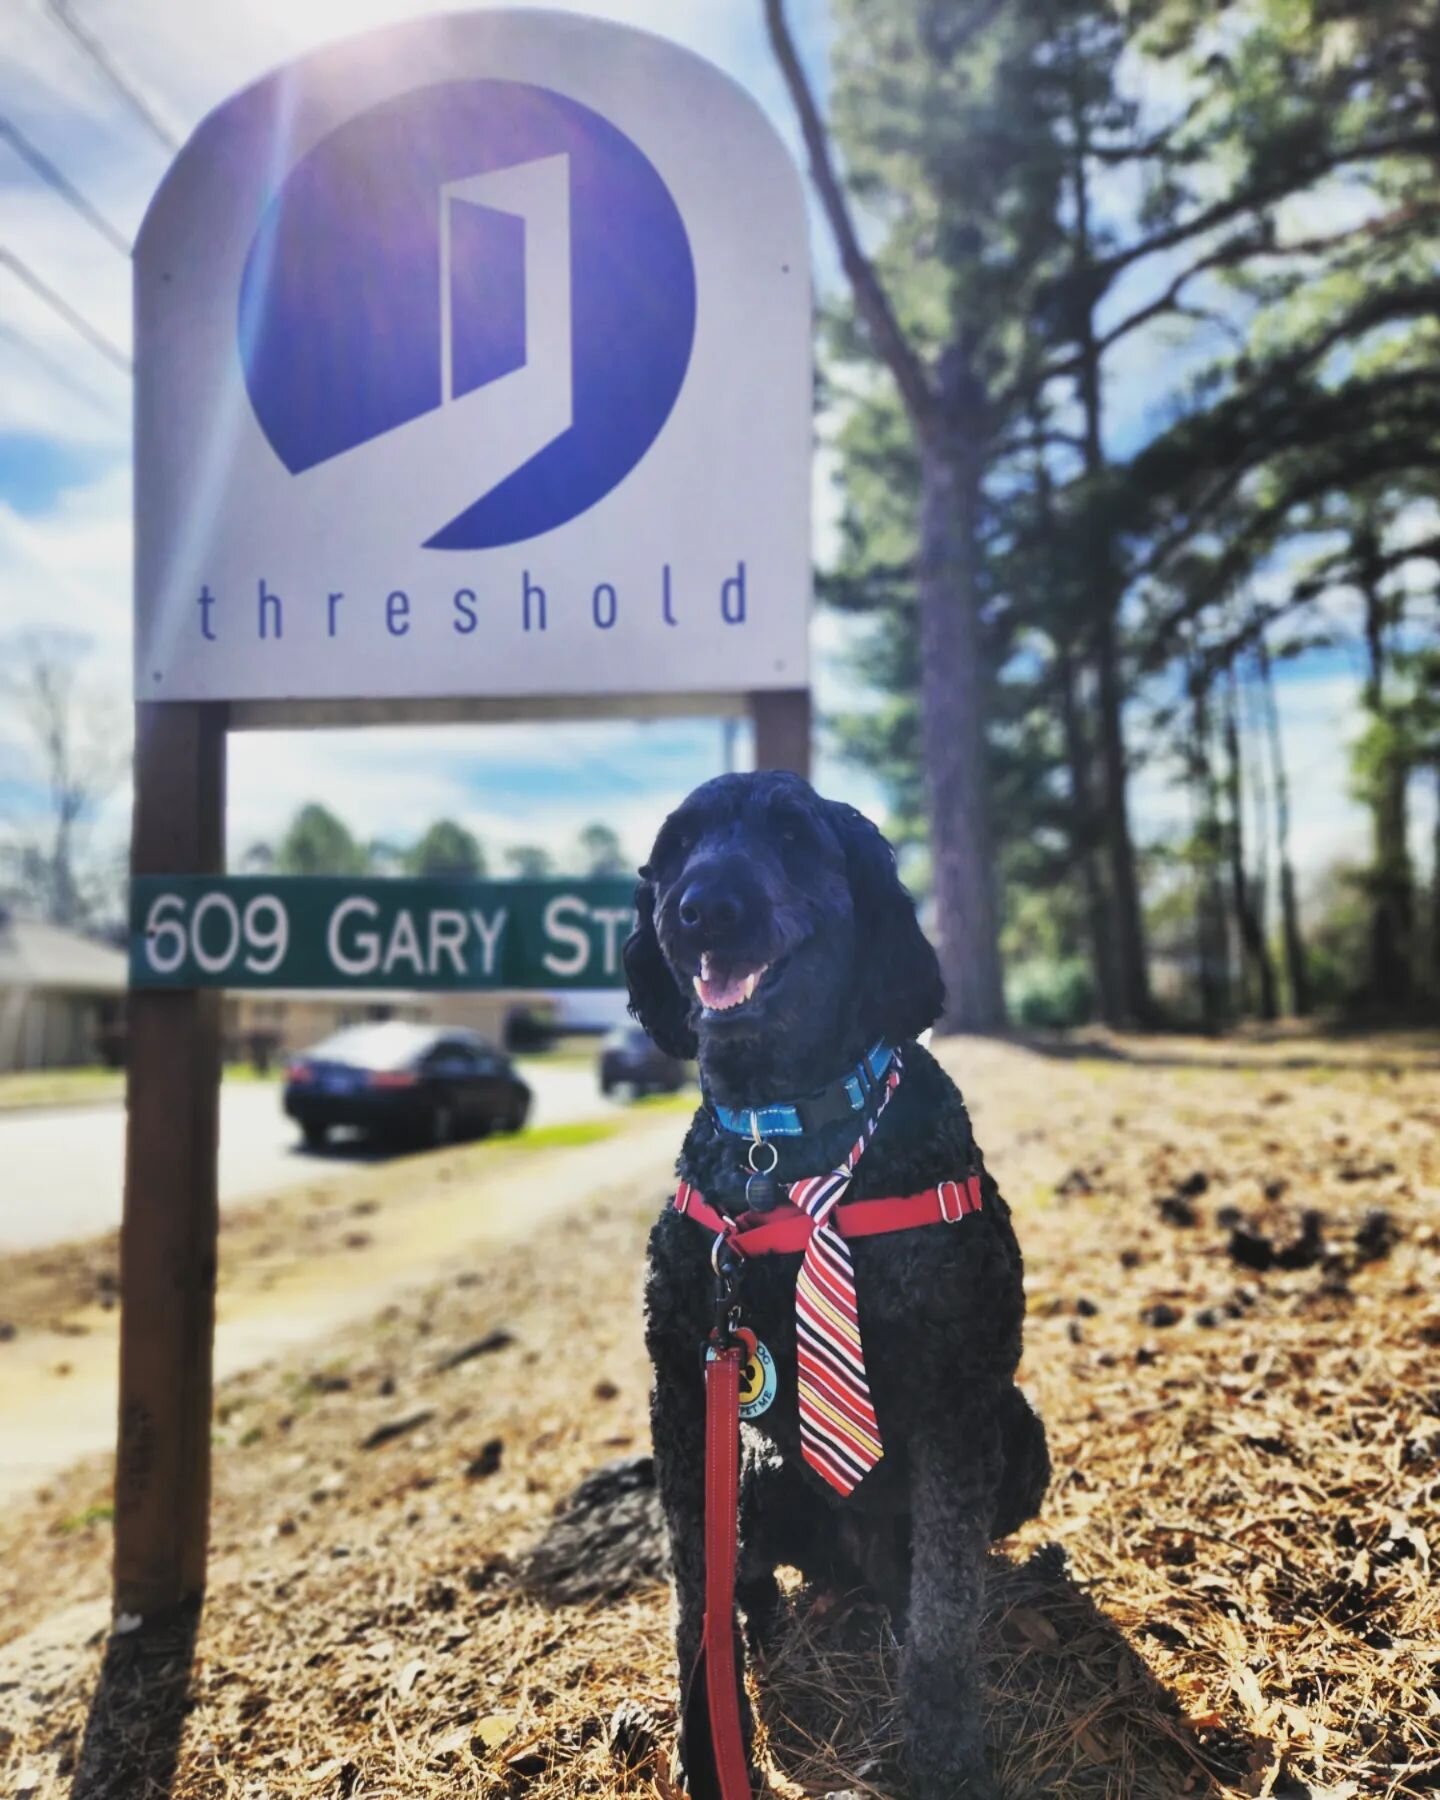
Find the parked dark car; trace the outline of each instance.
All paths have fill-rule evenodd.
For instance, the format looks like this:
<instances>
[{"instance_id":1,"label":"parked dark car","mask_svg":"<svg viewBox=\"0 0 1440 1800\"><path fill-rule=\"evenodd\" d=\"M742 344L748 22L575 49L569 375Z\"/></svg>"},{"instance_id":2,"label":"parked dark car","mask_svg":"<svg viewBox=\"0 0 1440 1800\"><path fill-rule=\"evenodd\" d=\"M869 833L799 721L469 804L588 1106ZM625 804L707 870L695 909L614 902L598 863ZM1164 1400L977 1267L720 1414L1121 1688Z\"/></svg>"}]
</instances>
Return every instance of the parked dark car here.
<instances>
[{"instance_id":1,"label":"parked dark car","mask_svg":"<svg viewBox=\"0 0 1440 1800\"><path fill-rule=\"evenodd\" d=\"M607 1095L626 1088L637 1097L649 1094L678 1092L690 1078L687 1065L660 1050L638 1025L627 1024L614 1028L604 1039L599 1059L599 1082L602 1093Z\"/></svg>"},{"instance_id":2,"label":"parked dark car","mask_svg":"<svg viewBox=\"0 0 1440 1800\"><path fill-rule=\"evenodd\" d=\"M351 1127L385 1142L438 1145L462 1138L522 1130L531 1106L531 1091L502 1051L472 1032L389 1021L344 1028L289 1064L284 1093L284 1111L299 1124L307 1146L320 1148L333 1128Z\"/></svg>"}]
</instances>

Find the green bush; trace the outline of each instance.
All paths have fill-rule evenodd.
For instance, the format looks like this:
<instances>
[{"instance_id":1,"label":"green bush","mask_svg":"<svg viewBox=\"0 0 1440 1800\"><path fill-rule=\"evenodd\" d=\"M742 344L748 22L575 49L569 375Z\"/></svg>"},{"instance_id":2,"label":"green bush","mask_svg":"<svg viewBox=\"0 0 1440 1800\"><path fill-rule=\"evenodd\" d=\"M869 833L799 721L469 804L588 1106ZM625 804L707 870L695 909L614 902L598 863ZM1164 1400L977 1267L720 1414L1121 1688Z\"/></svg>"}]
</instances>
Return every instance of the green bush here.
<instances>
[{"instance_id":1,"label":"green bush","mask_svg":"<svg viewBox=\"0 0 1440 1800\"><path fill-rule=\"evenodd\" d=\"M1036 959L1020 964L1010 971L1007 981L1007 993L1011 1015L1015 1022L1027 1027L1060 1029L1084 1023L1093 1017L1095 996L1090 971L1077 957L1056 959Z\"/></svg>"}]
</instances>

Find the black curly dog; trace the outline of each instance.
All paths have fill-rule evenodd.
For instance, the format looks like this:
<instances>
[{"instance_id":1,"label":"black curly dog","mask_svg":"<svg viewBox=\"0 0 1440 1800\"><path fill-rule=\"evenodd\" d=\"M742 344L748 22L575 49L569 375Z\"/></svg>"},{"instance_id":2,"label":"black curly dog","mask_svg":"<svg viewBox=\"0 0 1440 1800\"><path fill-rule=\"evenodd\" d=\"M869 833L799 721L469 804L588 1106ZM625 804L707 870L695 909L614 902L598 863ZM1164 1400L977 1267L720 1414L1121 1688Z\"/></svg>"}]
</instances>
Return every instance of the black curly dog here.
<instances>
[{"instance_id":1,"label":"black curly dog","mask_svg":"<svg viewBox=\"0 0 1440 1800\"><path fill-rule=\"evenodd\" d=\"M1015 1385L1024 1310L1022 1263L1008 1208L982 1163L960 1091L916 1039L942 1012L940 972L885 839L854 807L825 800L792 774L725 775L700 787L664 822L637 891L638 926L624 953L633 1015L669 1053L698 1057L705 1099L685 1139L678 1170L720 1211L744 1212L747 1140L721 1128L713 1111L808 1097L844 1075L878 1039L902 1048L904 1074L848 1191L850 1200L907 1195L978 1171L984 1208L961 1219L851 1243L866 1366L886 1454L844 1500L802 1461L796 1397L795 1254L752 1258L744 1267L743 1312L779 1365L778 1398L760 1420L746 1424L738 1597L751 1643L762 1643L778 1609L777 1566L842 1590L865 1583L886 1603L903 1646L903 1728L915 1800L995 1796L983 1745L977 1638L986 1547L1036 1513L1050 1474L1043 1426ZM650 1236L646 1297L647 1342L654 1368L652 1435L677 1589L677 1652L682 1688L694 1665L702 1628L704 1479L702 1347L714 1315L710 1236L669 1206ZM857 1140L856 1122L842 1119L795 1139L777 1139L781 1183L832 1169ZM697 1737L693 1699L680 1750L694 1794L712 1793L708 1751Z\"/></svg>"}]
</instances>

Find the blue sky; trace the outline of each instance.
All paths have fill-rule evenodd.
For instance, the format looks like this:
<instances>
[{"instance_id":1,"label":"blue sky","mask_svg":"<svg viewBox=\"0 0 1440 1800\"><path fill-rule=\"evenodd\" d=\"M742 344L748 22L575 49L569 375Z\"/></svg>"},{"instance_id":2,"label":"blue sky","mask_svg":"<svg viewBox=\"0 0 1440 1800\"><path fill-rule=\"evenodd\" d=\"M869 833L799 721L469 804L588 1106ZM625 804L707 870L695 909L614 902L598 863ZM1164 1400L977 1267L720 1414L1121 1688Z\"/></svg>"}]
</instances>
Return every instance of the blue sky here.
<instances>
[{"instance_id":1,"label":"blue sky","mask_svg":"<svg viewBox=\"0 0 1440 1800\"><path fill-rule=\"evenodd\" d=\"M231 853L258 838L274 838L297 803L323 798L367 837L405 839L440 814L460 816L491 845L541 841L562 857L581 825L604 816L638 857L664 810L720 766L722 734L717 720L664 723L244 735L233 740L230 791ZM39 624L86 632L94 639L97 680L123 697L129 668L130 502L128 380L0 265L0 635ZM159 119L179 138L211 107L272 65L332 37L434 10L434 0L76 0L76 8ZM18 0L0 32L0 108L125 236L132 236L169 153L119 99L38 0ZM126 259L0 142L0 245L19 256L118 350L129 350L129 277ZM1297 847L1307 871L1362 848L1363 819L1348 798L1345 747L1357 687L1351 660L1340 655L1285 669L1283 711L1298 793ZM658 31L709 57L757 95L793 147L798 135L763 32L759 0L591 0L573 7ZM1112 445L1130 444L1174 380L1174 350L1161 334L1136 340L1107 390ZM1150 767L1135 782L1137 829L1147 838L1184 823L1187 811L1169 768ZM821 614L815 628L818 697L821 710L851 697L840 663L846 640L842 622ZM0 835L27 809L25 756L12 722L0 721ZM824 0L791 0L792 19L818 84L823 86L828 23ZM879 815L882 797L861 773L821 757L818 780ZM816 552L823 561L833 537L835 506L826 457L817 459ZM117 790L97 826L102 841L123 842L129 797ZM812 233L821 284L834 281L835 259L818 218ZM1159 268L1137 274L1120 300L1133 305L1169 277Z\"/></svg>"}]
</instances>

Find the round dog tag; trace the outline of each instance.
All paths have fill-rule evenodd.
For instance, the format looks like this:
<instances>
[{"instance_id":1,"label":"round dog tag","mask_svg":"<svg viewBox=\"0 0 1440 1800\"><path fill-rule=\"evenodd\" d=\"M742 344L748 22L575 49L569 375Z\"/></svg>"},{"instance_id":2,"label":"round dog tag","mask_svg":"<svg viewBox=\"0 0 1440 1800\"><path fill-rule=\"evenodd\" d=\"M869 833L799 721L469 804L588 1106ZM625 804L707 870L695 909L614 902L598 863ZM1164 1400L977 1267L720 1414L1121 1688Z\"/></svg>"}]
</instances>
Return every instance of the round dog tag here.
<instances>
[{"instance_id":1,"label":"round dog tag","mask_svg":"<svg viewBox=\"0 0 1440 1800\"><path fill-rule=\"evenodd\" d=\"M768 1409L774 1400L777 1384L775 1364L767 1347L756 1339L754 1351L741 1367L739 1387L740 1417L747 1420L758 1417Z\"/></svg>"},{"instance_id":2,"label":"round dog tag","mask_svg":"<svg viewBox=\"0 0 1440 1800\"><path fill-rule=\"evenodd\" d=\"M777 1387L777 1376L774 1361L767 1347L750 1330L742 1328L737 1334L746 1354L739 1371L739 1415L746 1420L755 1418L767 1411L774 1399ZM706 1349L706 1362L714 1360L719 1353L711 1346Z\"/></svg>"}]
</instances>

